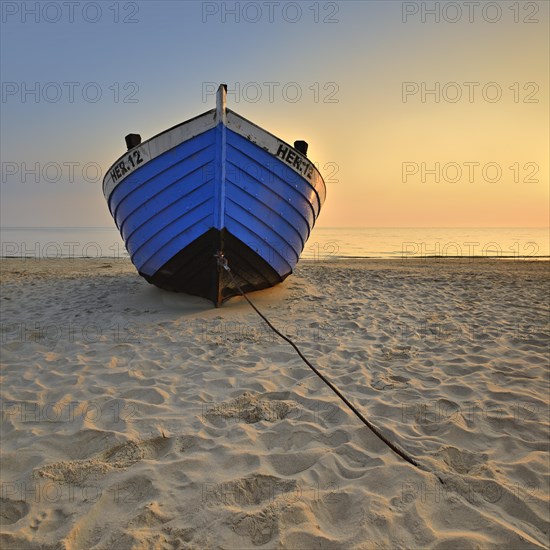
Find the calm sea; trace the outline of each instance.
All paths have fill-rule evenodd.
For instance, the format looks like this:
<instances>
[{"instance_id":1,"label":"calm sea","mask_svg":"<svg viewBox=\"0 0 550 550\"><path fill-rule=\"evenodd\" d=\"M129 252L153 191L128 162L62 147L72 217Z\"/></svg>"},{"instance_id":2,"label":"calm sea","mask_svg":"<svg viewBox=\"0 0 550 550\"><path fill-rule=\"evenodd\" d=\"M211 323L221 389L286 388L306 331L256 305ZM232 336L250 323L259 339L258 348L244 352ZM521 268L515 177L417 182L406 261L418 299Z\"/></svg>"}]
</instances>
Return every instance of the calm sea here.
<instances>
[{"instance_id":1,"label":"calm sea","mask_svg":"<svg viewBox=\"0 0 550 550\"><path fill-rule=\"evenodd\" d=\"M524 258L546 259L550 257L549 228L331 228L319 227L314 229L302 254L302 259L319 260L346 258L407 258L436 256ZM10 227L0 229L1 257L61 258L80 257L129 257L116 228L36 227Z\"/></svg>"}]
</instances>

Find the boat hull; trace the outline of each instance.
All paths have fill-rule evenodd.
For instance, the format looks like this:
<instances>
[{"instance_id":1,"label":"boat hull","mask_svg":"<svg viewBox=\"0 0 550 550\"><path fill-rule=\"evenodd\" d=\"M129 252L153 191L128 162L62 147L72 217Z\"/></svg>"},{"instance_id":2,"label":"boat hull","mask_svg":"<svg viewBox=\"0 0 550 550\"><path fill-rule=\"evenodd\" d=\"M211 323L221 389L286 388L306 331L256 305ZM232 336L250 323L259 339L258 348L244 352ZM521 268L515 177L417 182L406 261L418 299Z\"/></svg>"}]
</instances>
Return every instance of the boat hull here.
<instances>
[{"instance_id":1,"label":"boat hull","mask_svg":"<svg viewBox=\"0 0 550 550\"><path fill-rule=\"evenodd\" d=\"M114 163L104 179L103 188L108 205L134 264L141 275L148 281L163 289L203 296L218 305L239 292L231 276L219 267L216 255L222 252L238 284L246 292L273 286L286 278L295 266L318 216L325 197L325 185L318 171L307 158L292 147L234 112L225 109L223 97L215 109L170 129L132 148Z\"/></svg>"},{"instance_id":2,"label":"boat hull","mask_svg":"<svg viewBox=\"0 0 550 550\"><path fill-rule=\"evenodd\" d=\"M147 281L162 289L175 292L182 292L203 297L218 305L233 296L240 294L240 290L247 292L264 289L275 285L282 281L288 274L280 276L264 259L225 229L219 230L212 228L179 252L151 276L145 273L140 273ZM220 250L231 265L231 272L235 280L223 269L218 264L217 255Z\"/></svg>"}]
</instances>

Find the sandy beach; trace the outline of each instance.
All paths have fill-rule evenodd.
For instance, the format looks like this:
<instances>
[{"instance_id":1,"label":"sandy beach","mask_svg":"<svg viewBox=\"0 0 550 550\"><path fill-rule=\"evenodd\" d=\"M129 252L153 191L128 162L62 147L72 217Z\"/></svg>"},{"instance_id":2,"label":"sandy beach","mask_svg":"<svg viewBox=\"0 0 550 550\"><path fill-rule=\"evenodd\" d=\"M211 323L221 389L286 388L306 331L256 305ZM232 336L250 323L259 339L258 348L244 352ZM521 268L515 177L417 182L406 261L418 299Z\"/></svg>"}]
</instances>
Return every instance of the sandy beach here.
<instances>
[{"instance_id":1,"label":"sandy beach","mask_svg":"<svg viewBox=\"0 0 550 550\"><path fill-rule=\"evenodd\" d=\"M2 502L0 547L7 550L208 549L512 549L549 548L549 526L549 262L451 259L302 261L293 275L277 287L249 295L256 304L383 434L415 458L427 471L405 462L376 437L306 365L289 345L273 334L242 298L234 298L218 309L203 299L161 291L141 280L128 260L94 259L39 260L7 259L1 260L1 333L2 371L1 464Z\"/></svg>"}]
</instances>

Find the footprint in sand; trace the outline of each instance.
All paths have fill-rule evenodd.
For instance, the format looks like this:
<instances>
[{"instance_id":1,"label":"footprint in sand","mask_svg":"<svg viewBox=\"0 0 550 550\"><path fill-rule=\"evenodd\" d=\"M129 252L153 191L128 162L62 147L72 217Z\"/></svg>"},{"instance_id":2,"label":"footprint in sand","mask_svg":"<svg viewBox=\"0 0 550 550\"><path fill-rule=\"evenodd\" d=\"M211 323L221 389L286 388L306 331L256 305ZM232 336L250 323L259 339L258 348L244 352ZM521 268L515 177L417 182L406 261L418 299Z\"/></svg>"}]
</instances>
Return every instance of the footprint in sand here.
<instances>
[{"instance_id":1,"label":"footprint in sand","mask_svg":"<svg viewBox=\"0 0 550 550\"><path fill-rule=\"evenodd\" d=\"M59 482L83 486L89 481L98 479L110 472L127 468L144 459L153 459L164 455L169 449L172 443L170 438L157 437L147 440L142 440L137 442L129 441L113 447L94 457L88 459L58 462L35 470L35 476L46 478Z\"/></svg>"},{"instance_id":2,"label":"footprint in sand","mask_svg":"<svg viewBox=\"0 0 550 550\"><path fill-rule=\"evenodd\" d=\"M413 350L411 350L411 346L397 346L395 349L389 348L382 350L382 359L386 361L391 361L397 359L409 359L412 357L416 356L416 352Z\"/></svg>"},{"instance_id":3,"label":"footprint in sand","mask_svg":"<svg viewBox=\"0 0 550 550\"><path fill-rule=\"evenodd\" d=\"M26 516L29 510L29 507L27 503L23 501L14 501L9 499L1 498L0 501L0 524L5 525L10 525L15 523L25 516Z\"/></svg>"},{"instance_id":4,"label":"footprint in sand","mask_svg":"<svg viewBox=\"0 0 550 550\"><path fill-rule=\"evenodd\" d=\"M278 529L279 518L282 510L300 497L300 489L295 480L287 480L269 475L255 474L246 477L220 484L215 490L212 497L227 506L257 506L269 501L268 505L258 512L244 513L239 513L232 516L226 523L238 534L249 537L253 544L259 546L265 544L271 540Z\"/></svg>"},{"instance_id":5,"label":"footprint in sand","mask_svg":"<svg viewBox=\"0 0 550 550\"><path fill-rule=\"evenodd\" d=\"M390 389L398 389L407 387L410 379L399 375L394 375L378 374L370 385L375 389L380 391Z\"/></svg>"},{"instance_id":6,"label":"footprint in sand","mask_svg":"<svg viewBox=\"0 0 550 550\"><path fill-rule=\"evenodd\" d=\"M323 492L325 494L311 502L311 509L316 519L319 523L323 531L329 531L331 526L338 525L339 528L351 532L366 519L366 515L363 506L367 503L363 500L355 500L348 494L343 491L339 491L337 482L328 485ZM371 510L369 514L371 522L375 520L378 523L382 523L382 515Z\"/></svg>"},{"instance_id":7,"label":"footprint in sand","mask_svg":"<svg viewBox=\"0 0 550 550\"><path fill-rule=\"evenodd\" d=\"M140 511L129 521L128 526L139 529L144 528L152 528L161 526L167 523L173 519L172 517L167 515L157 501L153 501L144 505Z\"/></svg>"},{"instance_id":8,"label":"footprint in sand","mask_svg":"<svg viewBox=\"0 0 550 550\"><path fill-rule=\"evenodd\" d=\"M240 506L250 506L259 505L267 501L271 501L282 498L288 501L298 498L299 489L296 480L287 480L270 475L254 474L249 476L218 484L213 487L211 492L207 496L207 501L219 505L220 503L227 506L239 505Z\"/></svg>"},{"instance_id":9,"label":"footprint in sand","mask_svg":"<svg viewBox=\"0 0 550 550\"><path fill-rule=\"evenodd\" d=\"M209 418L238 419L250 424L259 422L263 420L270 422L274 422L284 419L296 406L295 402L270 399L262 399L258 396L255 396L245 391L242 395L231 401L219 404L211 408L206 412L205 416Z\"/></svg>"},{"instance_id":10,"label":"footprint in sand","mask_svg":"<svg viewBox=\"0 0 550 550\"><path fill-rule=\"evenodd\" d=\"M257 513L253 514L244 514L230 522L234 531L241 536L248 536L254 545L259 546L266 544L272 539L278 528L278 517L272 506L269 506Z\"/></svg>"},{"instance_id":11,"label":"footprint in sand","mask_svg":"<svg viewBox=\"0 0 550 550\"><path fill-rule=\"evenodd\" d=\"M36 517L32 521L29 528L34 531L40 530L43 533L57 530L70 516L70 514L65 514L61 509L57 509L50 512L42 512Z\"/></svg>"},{"instance_id":12,"label":"footprint in sand","mask_svg":"<svg viewBox=\"0 0 550 550\"><path fill-rule=\"evenodd\" d=\"M447 469L459 474L477 475L482 473L486 468L486 463L488 458L488 454L475 453L465 450L461 450L451 446L445 446L435 453L435 455L442 459L446 465Z\"/></svg>"},{"instance_id":13,"label":"footprint in sand","mask_svg":"<svg viewBox=\"0 0 550 550\"><path fill-rule=\"evenodd\" d=\"M173 545L176 548L186 548L188 547L184 544L192 541L195 535L196 529L192 528L182 528L167 526L163 530L168 536L168 543Z\"/></svg>"}]
</instances>

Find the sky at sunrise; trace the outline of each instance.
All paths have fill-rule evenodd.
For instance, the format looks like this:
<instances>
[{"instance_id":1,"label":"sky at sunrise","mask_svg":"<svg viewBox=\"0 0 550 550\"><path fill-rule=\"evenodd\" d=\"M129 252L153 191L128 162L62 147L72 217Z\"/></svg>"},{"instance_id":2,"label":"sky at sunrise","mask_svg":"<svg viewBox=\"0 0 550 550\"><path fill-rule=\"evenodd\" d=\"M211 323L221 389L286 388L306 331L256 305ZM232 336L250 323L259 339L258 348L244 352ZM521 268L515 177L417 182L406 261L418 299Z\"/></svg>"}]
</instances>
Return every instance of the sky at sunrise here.
<instances>
[{"instance_id":1,"label":"sky at sunrise","mask_svg":"<svg viewBox=\"0 0 550 550\"><path fill-rule=\"evenodd\" d=\"M1 2L1 78L2 226L113 226L100 186L104 173L125 150L124 136L133 131L147 138L214 107L217 84L228 83L228 107L286 141L303 139L309 142L308 156L319 168L327 183L327 198L318 226L465 227L546 226L549 214L549 2L401 2L397 1L273 2L111 1L97 2Z\"/></svg>"}]
</instances>

